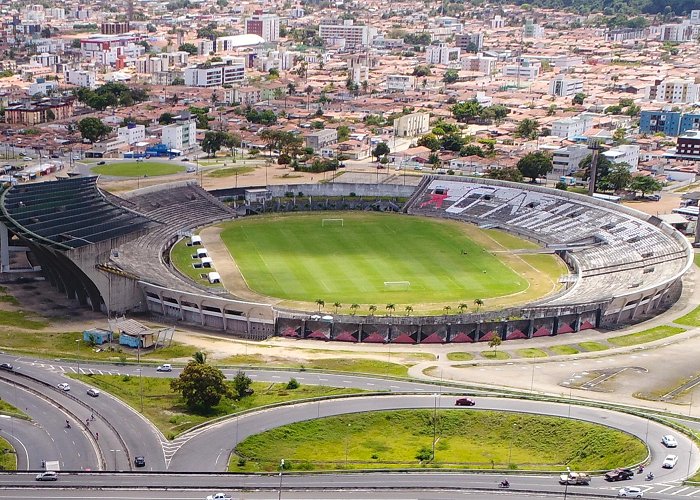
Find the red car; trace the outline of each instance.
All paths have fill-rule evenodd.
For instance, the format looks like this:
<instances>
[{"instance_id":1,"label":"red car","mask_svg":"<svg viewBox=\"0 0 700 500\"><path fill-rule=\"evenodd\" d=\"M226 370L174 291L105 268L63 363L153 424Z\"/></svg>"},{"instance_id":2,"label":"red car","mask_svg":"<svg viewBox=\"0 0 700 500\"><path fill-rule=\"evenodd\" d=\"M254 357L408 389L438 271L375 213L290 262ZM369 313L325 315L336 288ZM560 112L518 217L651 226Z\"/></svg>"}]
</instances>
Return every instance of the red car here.
<instances>
[{"instance_id":1,"label":"red car","mask_svg":"<svg viewBox=\"0 0 700 500\"><path fill-rule=\"evenodd\" d=\"M455 405L456 406L473 406L475 405L475 401L469 398L461 398L456 400Z\"/></svg>"}]
</instances>

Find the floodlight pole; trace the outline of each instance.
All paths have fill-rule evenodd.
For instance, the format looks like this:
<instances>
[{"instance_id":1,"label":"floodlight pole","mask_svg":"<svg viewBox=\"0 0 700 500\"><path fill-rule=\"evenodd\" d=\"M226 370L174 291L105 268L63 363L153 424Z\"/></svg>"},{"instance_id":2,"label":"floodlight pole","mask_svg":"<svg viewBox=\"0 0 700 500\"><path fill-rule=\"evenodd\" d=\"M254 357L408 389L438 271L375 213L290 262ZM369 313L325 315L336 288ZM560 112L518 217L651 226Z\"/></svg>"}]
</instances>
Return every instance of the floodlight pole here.
<instances>
[{"instance_id":1,"label":"floodlight pole","mask_svg":"<svg viewBox=\"0 0 700 500\"><path fill-rule=\"evenodd\" d=\"M279 481L278 500L281 500L282 496L282 481L283 477L284 463L285 463L284 459L281 459L280 464Z\"/></svg>"}]
</instances>

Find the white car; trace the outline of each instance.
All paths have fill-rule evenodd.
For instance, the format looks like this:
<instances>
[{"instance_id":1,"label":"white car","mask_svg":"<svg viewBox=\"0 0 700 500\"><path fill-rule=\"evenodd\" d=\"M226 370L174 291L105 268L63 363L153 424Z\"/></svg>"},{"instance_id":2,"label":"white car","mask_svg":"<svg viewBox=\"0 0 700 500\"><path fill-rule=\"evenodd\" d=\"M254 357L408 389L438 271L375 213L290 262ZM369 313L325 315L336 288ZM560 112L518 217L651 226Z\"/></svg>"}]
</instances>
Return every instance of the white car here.
<instances>
[{"instance_id":1,"label":"white car","mask_svg":"<svg viewBox=\"0 0 700 500\"><path fill-rule=\"evenodd\" d=\"M678 456L674 455L670 454L672 455L667 455L663 462L662 467L665 468L671 469L672 468L677 464L678 460Z\"/></svg>"},{"instance_id":2,"label":"white car","mask_svg":"<svg viewBox=\"0 0 700 500\"><path fill-rule=\"evenodd\" d=\"M35 476L35 480L40 481L56 481L58 478L57 473L54 471L44 471Z\"/></svg>"},{"instance_id":3,"label":"white car","mask_svg":"<svg viewBox=\"0 0 700 500\"><path fill-rule=\"evenodd\" d=\"M670 435L664 435L661 440L662 444L669 448L673 448L677 447L678 444L674 436Z\"/></svg>"},{"instance_id":4,"label":"white car","mask_svg":"<svg viewBox=\"0 0 700 500\"><path fill-rule=\"evenodd\" d=\"M170 372L172 371L172 367L171 364L162 364L157 367L157 371L160 372Z\"/></svg>"},{"instance_id":5,"label":"white car","mask_svg":"<svg viewBox=\"0 0 700 500\"><path fill-rule=\"evenodd\" d=\"M617 497L641 498L643 497L643 491L638 487L624 487L618 491Z\"/></svg>"},{"instance_id":6,"label":"white car","mask_svg":"<svg viewBox=\"0 0 700 500\"><path fill-rule=\"evenodd\" d=\"M57 388L61 390L66 392L70 391L70 385L67 383L59 383L57 386Z\"/></svg>"},{"instance_id":7,"label":"white car","mask_svg":"<svg viewBox=\"0 0 700 500\"><path fill-rule=\"evenodd\" d=\"M97 397L100 395L100 391L96 389L92 388L90 388L87 390L87 394L92 397Z\"/></svg>"},{"instance_id":8,"label":"white car","mask_svg":"<svg viewBox=\"0 0 700 500\"><path fill-rule=\"evenodd\" d=\"M205 500L231 500L232 498L231 496L224 493L217 493L213 495L208 495Z\"/></svg>"}]
</instances>

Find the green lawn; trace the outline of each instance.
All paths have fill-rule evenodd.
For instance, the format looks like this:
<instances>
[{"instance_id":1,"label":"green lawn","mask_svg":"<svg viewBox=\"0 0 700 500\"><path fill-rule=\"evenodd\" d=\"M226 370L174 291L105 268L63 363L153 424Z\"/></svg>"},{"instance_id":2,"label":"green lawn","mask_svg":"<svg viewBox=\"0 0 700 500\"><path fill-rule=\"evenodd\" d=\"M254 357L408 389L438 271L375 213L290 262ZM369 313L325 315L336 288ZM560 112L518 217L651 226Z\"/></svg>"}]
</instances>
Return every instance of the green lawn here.
<instances>
[{"instance_id":1,"label":"green lawn","mask_svg":"<svg viewBox=\"0 0 700 500\"><path fill-rule=\"evenodd\" d=\"M694 262L696 266L700 267L700 253L695 253L694 258Z\"/></svg>"},{"instance_id":2,"label":"green lawn","mask_svg":"<svg viewBox=\"0 0 700 500\"><path fill-rule=\"evenodd\" d=\"M243 166L239 167L229 167L215 170L207 174L208 177L218 178L227 177L231 177L237 175L244 175L255 171L254 167Z\"/></svg>"},{"instance_id":3,"label":"green lawn","mask_svg":"<svg viewBox=\"0 0 700 500\"><path fill-rule=\"evenodd\" d=\"M17 470L17 459L15 450L12 446L6 439L0 438L0 470L12 471Z\"/></svg>"},{"instance_id":4,"label":"green lawn","mask_svg":"<svg viewBox=\"0 0 700 500\"><path fill-rule=\"evenodd\" d=\"M0 311L0 325L12 326L18 328L32 330L39 330L44 328L49 325L47 322L40 319L32 318L28 318L24 311Z\"/></svg>"},{"instance_id":5,"label":"green lawn","mask_svg":"<svg viewBox=\"0 0 700 500\"><path fill-rule=\"evenodd\" d=\"M580 351L573 346L567 345L556 345L549 348L554 355L569 355L578 354Z\"/></svg>"},{"instance_id":6,"label":"green lawn","mask_svg":"<svg viewBox=\"0 0 700 500\"><path fill-rule=\"evenodd\" d=\"M599 425L569 419L521 413L469 410L440 410L436 421L431 410L403 410L344 415L286 425L248 438L239 444L229 463L229 471L275 471L281 458L285 458L285 468L293 471L321 469L422 468L428 461L428 466L457 468L561 470L568 466L575 470L598 470L630 465L646 457L646 447L640 440L622 432ZM434 463L430 463L434 428L437 438Z\"/></svg>"},{"instance_id":7,"label":"green lawn","mask_svg":"<svg viewBox=\"0 0 700 500\"><path fill-rule=\"evenodd\" d=\"M509 233L507 233L499 230L489 229L484 231L488 236L494 240L500 245L509 250L526 249L535 249L539 247L536 243L523 239Z\"/></svg>"},{"instance_id":8,"label":"green lawn","mask_svg":"<svg viewBox=\"0 0 700 500\"><path fill-rule=\"evenodd\" d=\"M690 326L700 326L700 306L698 306L689 313L683 316L678 318L673 321L674 323L679 324Z\"/></svg>"},{"instance_id":9,"label":"green lawn","mask_svg":"<svg viewBox=\"0 0 700 500\"><path fill-rule=\"evenodd\" d=\"M506 352L502 351L495 351L491 350L489 351L483 351L479 354L483 357L487 359L501 360L510 359L511 356Z\"/></svg>"},{"instance_id":10,"label":"green lawn","mask_svg":"<svg viewBox=\"0 0 700 500\"><path fill-rule=\"evenodd\" d=\"M221 237L235 259L250 288L263 295L298 301L311 302L321 298L329 305L336 301L342 304L379 304L379 311L383 311L383 304L410 304L425 303L427 296L432 303L450 303L453 310L461 302L471 304L475 298L487 299L523 291L528 288L528 282L466 235L459 223L407 216L371 213L345 213L334 213L248 218L225 225ZM322 219L343 218L344 225L322 225ZM410 282L410 286L387 288L384 282Z\"/></svg>"},{"instance_id":11,"label":"green lawn","mask_svg":"<svg viewBox=\"0 0 700 500\"><path fill-rule=\"evenodd\" d=\"M516 351L517 354L521 357L528 358L532 358L547 357L547 353L541 349L535 348L524 348Z\"/></svg>"},{"instance_id":12,"label":"green lawn","mask_svg":"<svg viewBox=\"0 0 700 500\"><path fill-rule=\"evenodd\" d=\"M141 410L140 382L143 387L143 415L153 423L170 439L198 424L223 416L275 403L332 395L353 394L365 392L359 389L306 385L293 390L286 390L286 382L277 384L253 382L254 394L237 401L225 398L206 415L194 413L187 409L179 395L170 389L170 380L166 378L142 377L141 383L139 377L98 375L85 375L69 374L73 378L77 378L115 396L139 411Z\"/></svg>"},{"instance_id":13,"label":"green lawn","mask_svg":"<svg viewBox=\"0 0 700 500\"><path fill-rule=\"evenodd\" d=\"M658 340L672 336L687 331L682 328L664 325L656 327L636 333L615 337L608 338L607 341L615 346L620 347L646 343Z\"/></svg>"},{"instance_id":14,"label":"green lawn","mask_svg":"<svg viewBox=\"0 0 700 500\"><path fill-rule=\"evenodd\" d=\"M610 348L604 344L597 342L590 341L588 342L581 342L577 345L586 351L589 352L602 351Z\"/></svg>"},{"instance_id":15,"label":"green lawn","mask_svg":"<svg viewBox=\"0 0 700 500\"><path fill-rule=\"evenodd\" d=\"M285 367L299 369L308 369L325 370L382 375L400 377L408 377L408 365L385 361L347 357L339 358L316 359L303 362L291 362L285 358L257 355L235 355L220 360L218 364L222 365L245 366L264 366Z\"/></svg>"},{"instance_id":16,"label":"green lawn","mask_svg":"<svg viewBox=\"0 0 700 500\"><path fill-rule=\"evenodd\" d=\"M451 361L470 361L474 359L474 355L470 353L464 352L452 352L447 354L447 359Z\"/></svg>"},{"instance_id":17,"label":"green lawn","mask_svg":"<svg viewBox=\"0 0 700 500\"><path fill-rule=\"evenodd\" d=\"M169 161L142 161L144 162L128 161L108 162L104 165L99 165L91 168L92 173L109 176L126 177L160 176L173 174L185 171L185 165L177 159Z\"/></svg>"},{"instance_id":18,"label":"green lawn","mask_svg":"<svg viewBox=\"0 0 700 500\"><path fill-rule=\"evenodd\" d=\"M200 274L208 274L208 272L217 270L214 268L206 268L198 269L193 267L193 263L197 263L201 260L191 258L196 248L187 246L188 238L184 238L172 246L170 253L171 261L179 271L197 283L206 286L213 288L221 288L222 284L211 284L207 278L202 278Z\"/></svg>"}]
</instances>

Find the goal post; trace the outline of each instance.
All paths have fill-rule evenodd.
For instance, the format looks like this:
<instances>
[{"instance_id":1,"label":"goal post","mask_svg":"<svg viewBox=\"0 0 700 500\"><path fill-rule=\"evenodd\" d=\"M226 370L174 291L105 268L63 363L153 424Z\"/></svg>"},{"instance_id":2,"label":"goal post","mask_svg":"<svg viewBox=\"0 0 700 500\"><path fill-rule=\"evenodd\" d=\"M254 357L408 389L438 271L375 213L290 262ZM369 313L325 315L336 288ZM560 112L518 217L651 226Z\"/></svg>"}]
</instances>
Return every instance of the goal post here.
<instances>
[{"instance_id":1,"label":"goal post","mask_svg":"<svg viewBox=\"0 0 700 500\"><path fill-rule=\"evenodd\" d=\"M384 288L389 291L394 290L396 291L401 290L405 290L409 289L411 285L410 281L384 281Z\"/></svg>"},{"instance_id":2,"label":"goal post","mask_svg":"<svg viewBox=\"0 0 700 500\"><path fill-rule=\"evenodd\" d=\"M322 219L322 227L329 226L337 226L344 227L344 219L342 218L326 218Z\"/></svg>"}]
</instances>

